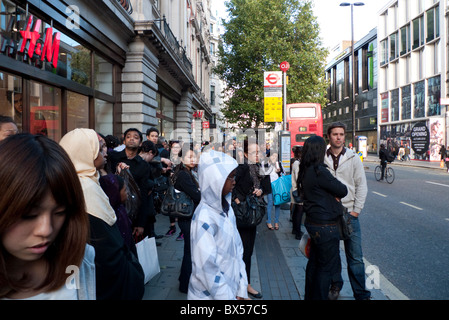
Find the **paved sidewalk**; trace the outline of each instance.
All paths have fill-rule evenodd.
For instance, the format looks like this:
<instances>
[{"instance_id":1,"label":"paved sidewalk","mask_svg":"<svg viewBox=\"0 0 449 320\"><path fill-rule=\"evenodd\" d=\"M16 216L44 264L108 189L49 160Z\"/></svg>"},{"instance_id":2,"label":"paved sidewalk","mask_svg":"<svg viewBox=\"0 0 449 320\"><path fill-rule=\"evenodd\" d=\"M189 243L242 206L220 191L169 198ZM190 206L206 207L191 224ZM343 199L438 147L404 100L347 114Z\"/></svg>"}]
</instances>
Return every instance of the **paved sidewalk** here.
<instances>
[{"instance_id":1,"label":"paved sidewalk","mask_svg":"<svg viewBox=\"0 0 449 320\"><path fill-rule=\"evenodd\" d=\"M308 261L299 250L299 242L291 232L291 226L289 210L281 210L280 230L268 230L264 221L259 225L252 262L251 277L251 283L254 288L262 292L263 296L262 300L304 300L305 270ZM179 284L178 279L183 252L183 241L176 241L177 234L171 237L156 240L162 244L158 248L159 261L162 271L146 285L144 300L186 300L187 295L178 291ZM381 276L381 290L371 290L373 300L403 300L408 299L391 285L385 278ZM344 284L339 300L353 300L352 293L347 274L346 260L342 249L341 253L342 263L342 272ZM169 226L169 221L167 217L158 214L155 229L157 234L165 234ZM370 264L366 261L366 266Z\"/></svg>"},{"instance_id":2,"label":"paved sidewalk","mask_svg":"<svg viewBox=\"0 0 449 320\"><path fill-rule=\"evenodd\" d=\"M299 242L291 232L290 211L281 209L280 230L268 230L264 221L259 225L257 234L252 262L251 277L250 282L255 289L261 291L263 295L262 300L304 300L305 270L308 261L299 250ZM186 300L187 295L178 291L178 278L183 255L183 241L175 241L180 230L177 225L177 233L171 237L165 237L156 241L162 243L158 248L158 255L161 272L146 285L144 300ZM380 274L380 289L371 290L373 300L409 300L384 277ZM344 284L339 300L353 300L352 292L347 273L347 266L343 246L341 246L342 273ZM417 161L419 160L405 161L394 160L392 166L407 166L427 168L436 170L447 171L440 168L439 162ZM165 234L169 227L169 218L158 214L155 228L156 234ZM379 163L378 155L369 155L364 159L364 163ZM365 267L370 266L369 262L365 260ZM304 225L301 230L305 231Z\"/></svg>"}]
</instances>

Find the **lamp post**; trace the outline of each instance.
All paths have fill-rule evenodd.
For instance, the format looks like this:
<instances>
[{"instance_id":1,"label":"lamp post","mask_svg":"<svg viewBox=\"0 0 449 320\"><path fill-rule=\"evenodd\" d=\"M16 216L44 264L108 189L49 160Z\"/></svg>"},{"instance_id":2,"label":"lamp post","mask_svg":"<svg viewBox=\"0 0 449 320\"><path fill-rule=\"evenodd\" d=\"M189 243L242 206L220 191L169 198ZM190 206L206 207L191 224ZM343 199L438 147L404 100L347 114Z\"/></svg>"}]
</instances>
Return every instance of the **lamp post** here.
<instances>
[{"instance_id":1,"label":"lamp post","mask_svg":"<svg viewBox=\"0 0 449 320\"><path fill-rule=\"evenodd\" d=\"M352 144L354 149L356 146L355 141L356 143L356 126L355 107L355 103L356 99L355 94L356 90L355 75L355 63L354 40L354 28L353 7L356 6L364 6L364 3L360 2L352 3L344 2L340 4L340 6L345 7L350 6L351 8L351 43L352 65Z\"/></svg>"}]
</instances>

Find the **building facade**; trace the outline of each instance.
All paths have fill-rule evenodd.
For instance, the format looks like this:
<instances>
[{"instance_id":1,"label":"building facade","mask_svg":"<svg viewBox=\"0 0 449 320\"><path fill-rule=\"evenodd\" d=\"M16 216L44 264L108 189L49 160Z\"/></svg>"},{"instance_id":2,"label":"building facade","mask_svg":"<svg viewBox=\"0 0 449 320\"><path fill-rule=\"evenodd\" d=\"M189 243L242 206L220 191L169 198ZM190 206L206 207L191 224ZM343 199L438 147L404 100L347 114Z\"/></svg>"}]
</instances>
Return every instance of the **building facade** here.
<instances>
[{"instance_id":1,"label":"building facade","mask_svg":"<svg viewBox=\"0 0 449 320\"><path fill-rule=\"evenodd\" d=\"M180 130L182 135L191 135L197 126L213 117L210 105L210 88L211 58L209 50L210 0L163 1L159 0L100 0L96 1L78 0L69 1L31 0L0 0L0 29L1 42L0 57L0 114L13 117L21 131L45 134L58 141L67 132L78 127L92 128L101 133L119 136L128 128L134 127L144 132L151 126L157 126L167 139L179 137L180 133L172 133L176 129ZM195 119L193 114L202 116Z\"/></svg>"},{"instance_id":2,"label":"building facade","mask_svg":"<svg viewBox=\"0 0 449 320\"><path fill-rule=\"evenodd\" d=\"M354 44L355 62L356 69L355 72L355 114L356 118L355 125L356 138L363 136L367 138L367 142L368 152L376 152L377 148L377 111L378 99L377 30L373 29L371 32L358 42ZM352 122L352 53L350 47L343 51L330 61L326 67L326 78L329 83L327 94L328 104L323 107L323 114L324 134L326 134L326 129L332 122L339 121L345 123L347 127L346 138L347 147L351 143L353 127Z\"/></svg>"},{"instance_id":3,"label":"building facade","mask_svg":"<svg viewBox=\"0 0 449 320\"><path fill-rule=\"evenodd\" d=\"M210 77L210 101L213 117L211 125L211 129L215 129L219 132L224 132L228 125L221 111L224 106L224 99L225 95L223 91L225 88L225 84L213 70ZM212 61L212 68L216 66L219 61L218 50L221 40L222 25L218 11L212 11L210 30L211 34L210 43L210 53Z\"/></svg>"},{"instance_id":4,"label":"building facade","mask_svg":"<svg viewBox=\"0 0 449 320\"><path fill-rule=\"evenodd\" d=\"M379 15L378 31L379 49L379 89L378 116L379 142L391 148L397 149L403 147L411 149L411 159L436 161L440 159L439 150L441 145L448 145L448 111L446 97L448 97L448 62L449 58L448 43L448 11L447 1L425 0L397 0L389 2L381 11Z\"/></svg>"}]
</instances>

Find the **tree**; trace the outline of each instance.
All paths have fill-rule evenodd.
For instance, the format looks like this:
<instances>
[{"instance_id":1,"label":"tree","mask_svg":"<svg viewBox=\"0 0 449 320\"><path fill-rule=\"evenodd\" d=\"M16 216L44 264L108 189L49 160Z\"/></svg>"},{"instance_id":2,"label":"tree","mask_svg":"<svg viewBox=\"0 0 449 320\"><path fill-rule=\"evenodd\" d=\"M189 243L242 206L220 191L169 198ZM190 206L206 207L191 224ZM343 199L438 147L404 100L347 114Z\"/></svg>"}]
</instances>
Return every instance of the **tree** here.
<instances>
[{"instance_id":1,"label":"tree","mask_svg":"<svg viewBox=\"0 0 449 320\"><path fill-rule=\"evenodd\" d=\"M263 99L264 95L263 80L263 71L280 71L279 66L282 61L288 61L291 65L288 75L290 80L287 90L288 102L315 102L324 105L326 101L325 94L327 86L324 75L327 52L322 46L319 36L319 26L313 13L311 0L228 0L226 4L229 17L223 24L226 31L223 35L219 50L220 61L213 70L227 84L225 89L229 98L225 103L222 113L230 123L236 123L238 127L246 128L260 125L264 120L264 112Z\"/></svg>"}]
</instances>

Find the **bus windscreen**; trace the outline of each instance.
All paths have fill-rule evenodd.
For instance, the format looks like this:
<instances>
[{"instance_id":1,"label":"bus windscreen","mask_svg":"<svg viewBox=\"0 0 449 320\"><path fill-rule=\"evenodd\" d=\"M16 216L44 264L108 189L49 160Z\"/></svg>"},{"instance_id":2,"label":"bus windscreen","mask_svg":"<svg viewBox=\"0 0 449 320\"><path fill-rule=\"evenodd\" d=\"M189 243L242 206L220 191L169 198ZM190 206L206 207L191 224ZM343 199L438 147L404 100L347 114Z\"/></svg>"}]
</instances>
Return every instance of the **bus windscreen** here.
<instances>
[{"instance_id":1,"label":"bus windscreen","mask_svg":"<svg viewBox=\"0 0 449 320\"><path fill-rule=\"evenodd\" d=\"M315 118L317 117L316 112L316 107L302 107L298 108L291 108L290 111L290 118Z\"/></svg>"}]
</instances>

